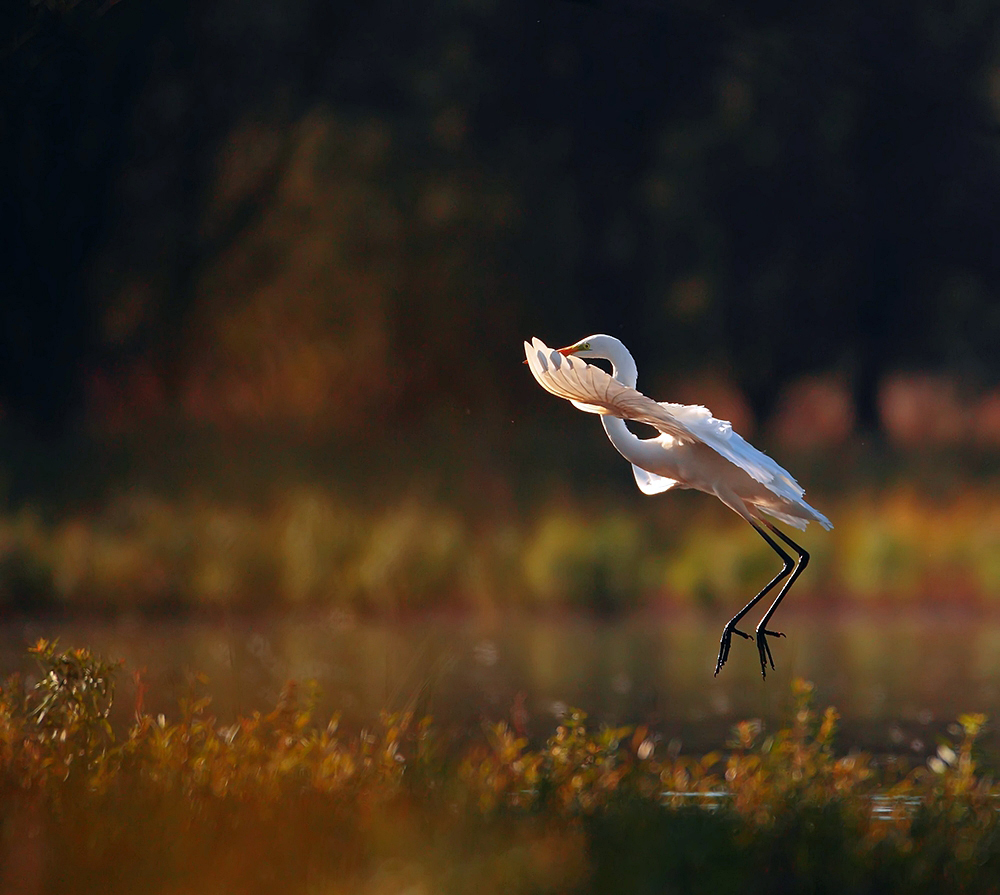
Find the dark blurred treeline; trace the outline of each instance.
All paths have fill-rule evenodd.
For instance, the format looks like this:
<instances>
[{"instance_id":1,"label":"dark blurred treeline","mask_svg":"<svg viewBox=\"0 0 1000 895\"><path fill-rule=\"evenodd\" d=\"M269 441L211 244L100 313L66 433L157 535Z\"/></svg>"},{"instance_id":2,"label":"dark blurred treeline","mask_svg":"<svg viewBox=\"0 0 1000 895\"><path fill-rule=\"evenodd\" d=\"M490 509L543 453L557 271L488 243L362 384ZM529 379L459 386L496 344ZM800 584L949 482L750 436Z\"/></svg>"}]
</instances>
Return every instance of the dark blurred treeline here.
<instances>
[{"instance_id":1,"label":"dark blurred treeline","mask_svg":"<svg viewBox=\"0 0 1000 895\"><path fill-rule=\"evenodd\" d=\"M966 433L988 410L1000 441L1000 302L1000 7L989 2L677 3L654 0L596 4L534 0L332 3L325 0L17 0L0 13L0 192L4 281L0 328L0 401L11 424L56 436L86 428L114 430L167 420L368 436L440 414L512 416L526 400L544 400L518 365L521 338L536 334L556 344L599 330L617 334L634 349L647 390L664 400L721 400L717 413L763 420L781 412L783 396L832 405L832 432L900 425L917 438L925 408L954 404L945 426ZM657 390L693 377L717 384L707 396Z\"/></svg>"}]
</instances>

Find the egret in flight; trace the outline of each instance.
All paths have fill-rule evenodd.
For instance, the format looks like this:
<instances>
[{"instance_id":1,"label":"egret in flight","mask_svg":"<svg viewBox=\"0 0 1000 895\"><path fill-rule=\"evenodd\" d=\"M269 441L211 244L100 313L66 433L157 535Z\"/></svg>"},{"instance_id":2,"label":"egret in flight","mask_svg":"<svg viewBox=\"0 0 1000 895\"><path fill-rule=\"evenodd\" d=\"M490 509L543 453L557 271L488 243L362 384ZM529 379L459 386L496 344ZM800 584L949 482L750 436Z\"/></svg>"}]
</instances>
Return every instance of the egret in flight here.
<instances>
[{"instance_id":1,"label":"egret in flight","mask_svg":"<svg viewBox=\"0 0 1000 895\"><path fill-rule=\"evenodd\" d=\"M637 366L626 346L613 336L597 334L561 349L551 349L537 338L524 343L526 361L535 379L546 391L568 400L580 410L600 414L607 437L632 467L637 485L644 494L658 494L673 488L689 488L712 494L745 519L780 557L784 567L724 626L715 673L727 662L733 633L757 643L763 677L774 664L767 638L785 636L767 627L776 609L809 561L809 553L775 526L764 514L803 531L812 520L830 530L831 521L803 500L804 490L785 469L734 432L729 422L714 418L704 406L658 403L636 390ZM744 616L779 584L780 589L751 636L737 628ZM641 440L626 427L625 420L640 422L658 429L658 436ZM610 360L612 375L581 358ZM765 528L797 554L795 561Z\"/></svg>"}]
</instances>

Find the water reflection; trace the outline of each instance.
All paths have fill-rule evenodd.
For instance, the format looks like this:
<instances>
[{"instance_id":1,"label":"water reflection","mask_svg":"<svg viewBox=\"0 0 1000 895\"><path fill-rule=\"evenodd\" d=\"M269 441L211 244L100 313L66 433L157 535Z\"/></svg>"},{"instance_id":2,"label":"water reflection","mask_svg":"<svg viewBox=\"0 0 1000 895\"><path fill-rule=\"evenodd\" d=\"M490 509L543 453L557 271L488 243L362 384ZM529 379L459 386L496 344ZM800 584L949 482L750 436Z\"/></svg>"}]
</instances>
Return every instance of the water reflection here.
<instances>
[{"instance_id":1,"label":"water reflection","mask_svg":"<svg viewBox=\"0 0 1000 895\"><path fill-rule=\"evenodd\" d=\"M63 621L23 620L0 627L0 665L3 671L32 671L24 651L37 637L59 638L63 646L87 646L107 656L124 659L130 672L140 668L148 685L145 709L175 715L177 700L191 689L193 672L205 672L219 718L272 706L286 680L319 682L321 711L340 710L346 724L364 724L384 709L430 712L445 726L460 729L503 718L532 735L544 736L567 707L579 707L600 723L647 724L663 741L678 740L687 751L721 746L735 720L758 717L771 725L784 716L793 676L815 681L819 705L835 704L843 715L841 745L884 751L924 753L935 749L938 736L960 712L978 711L1000 717L1000 616L910 609L905 612L783 612L782 625L789 636L776 644L777 671L761 681L753 644L736 643L729 662L718 678L712 676L722 616L689 612L604 622L581 618L427 619L402 623L362 622L337 614L252 619ZM119 689L120 720L126 720L135 703L136 683L126 674Z\"/></svg>"}]
</instances>

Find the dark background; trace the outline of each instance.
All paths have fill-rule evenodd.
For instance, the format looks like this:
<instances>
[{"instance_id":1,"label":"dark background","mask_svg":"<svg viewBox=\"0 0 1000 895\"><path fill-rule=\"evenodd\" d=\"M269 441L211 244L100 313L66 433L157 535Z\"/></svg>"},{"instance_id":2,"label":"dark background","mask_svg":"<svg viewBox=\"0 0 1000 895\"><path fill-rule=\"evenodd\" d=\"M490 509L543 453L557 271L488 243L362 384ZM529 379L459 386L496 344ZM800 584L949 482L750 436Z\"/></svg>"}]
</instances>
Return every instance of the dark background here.
<instances>
[{"instance_id":1,"label":"dark background","mask_svg":"<svg viewBox=\"0 0 1000 895\"><path fill-rule=\"evenodd\" d=\"M0 321L0 399L10 425L54 439L106 421L139 369L150 392L142 413L178 418L199 358L212 354L217 378L229 370L259 390L253 355L275 339L311 338L319 326L346 352L371 361L373 398L342 409L335 385L293 419L307 429L326 413L407 419L456 402L504 411L536 396L515 366L521 338L535 334L560 345L593 331L611 331L634 349L644 380L691 370L718 371L742 393L758 419L773 412L782 387L799 376L833 371L847 386L861 430L879 428L878 389L887 374L914 370L952 373L964 391L996 386L1000 307L997 302L1000 72L996 6L982 2L780 4L446 0L432 4L291 2L54 2L9 4L0 34L3 305ZM274 325L246 335L235 360L210 323L240 300L211 281L223 258L251 255L233 291L250 301L309 228L271 233L266 249L254 237L297 168L304 118L327 115L335 132L314 162L345 193L342 234L320 235L351 269L393 270L373 300L344 284L330 305L301 313L302 289L273 292ZM235 416L240 426L282 426L282 414L259 411ZM377 349L352 345L351 329L377 327ZM232 155L245 171L227 186L220 171ZM376 201L392 225L364 224ZM226 404L221 385L206 401Z\"/></svg>"}]
</instances>

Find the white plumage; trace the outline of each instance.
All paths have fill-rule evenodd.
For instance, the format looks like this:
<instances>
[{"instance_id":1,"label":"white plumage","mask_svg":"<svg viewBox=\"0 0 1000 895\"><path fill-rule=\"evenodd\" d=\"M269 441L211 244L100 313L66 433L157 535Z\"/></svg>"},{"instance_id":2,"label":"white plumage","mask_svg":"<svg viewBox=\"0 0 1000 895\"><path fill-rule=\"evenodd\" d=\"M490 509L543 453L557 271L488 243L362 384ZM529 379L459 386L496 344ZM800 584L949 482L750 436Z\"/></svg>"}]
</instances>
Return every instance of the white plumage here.
<instances>
[{"instance_id":1,"label":"white plumage","mask_svg":"<svg viewBox=\"0 0 1000 895\"><path fill-rule=\"evenodd\" d=\"M552 349L539 339L524 343L526 361L536 381L547 391L570 402L580 410L601 415L606 434L621 454L632 464L637 485L644 494L659 494L674 487L691 488L713 494L746 519L783 559L786 567L725 627L716 673L726 661L732 633L751 638L734 627L750 608L787 575L787 579L755 631L764 674L767 660L774 667L765 635L781 636L764 628L772 613L808 561L808 554L763 517L763 513L802 530L813 520L829 530L831 521L804 501L804 490L784 468L735 433L728 421L716 419L704 406L658 403L636 390L637 370L633 357L619 340L607 335L593 335L563 349ZM655 427L659 436L641 440L628 429L623 420L631 420ZM762 523L799 554L797 563L760 527ZM584 357L603 358L612 362L612 375L585 361Z\"/></svg>"}]
</instances>

